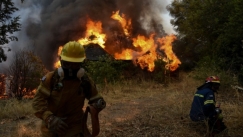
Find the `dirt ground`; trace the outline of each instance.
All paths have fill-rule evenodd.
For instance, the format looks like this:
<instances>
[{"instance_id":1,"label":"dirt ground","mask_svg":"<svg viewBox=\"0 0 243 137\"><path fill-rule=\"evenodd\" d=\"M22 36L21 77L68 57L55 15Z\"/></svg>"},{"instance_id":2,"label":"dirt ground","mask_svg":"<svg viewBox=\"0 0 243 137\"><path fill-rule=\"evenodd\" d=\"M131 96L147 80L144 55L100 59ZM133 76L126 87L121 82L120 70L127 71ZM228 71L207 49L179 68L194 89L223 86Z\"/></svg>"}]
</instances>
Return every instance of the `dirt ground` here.
<instances>
[{"instance_id":1,"label":"dirt ground","mask_svg":"<svg viewBox=\"0 0 243 137\"><path fill-rule=\"evenodd\" d=\"M180 107L176 108L173 106L183 106L183 101L179 100L175 97L171 97L170 92L162 92L158 86L158 90L143 92L134 92L110 93L115 95L103 95L107 102L107 107L99 114L100 120L100 132L99 137L203 137L205 134L205 130L203 129L198 130L194 128L194 123L191 122L188 117L188 112L187 108ZM28 116L13 120L14 119L4 119L0 121L0 137L36 137L40 136L39 126L41 121L32 115L28 115ZM176 100L169 101L174 98Z\"/></svg>"}]
</instances>

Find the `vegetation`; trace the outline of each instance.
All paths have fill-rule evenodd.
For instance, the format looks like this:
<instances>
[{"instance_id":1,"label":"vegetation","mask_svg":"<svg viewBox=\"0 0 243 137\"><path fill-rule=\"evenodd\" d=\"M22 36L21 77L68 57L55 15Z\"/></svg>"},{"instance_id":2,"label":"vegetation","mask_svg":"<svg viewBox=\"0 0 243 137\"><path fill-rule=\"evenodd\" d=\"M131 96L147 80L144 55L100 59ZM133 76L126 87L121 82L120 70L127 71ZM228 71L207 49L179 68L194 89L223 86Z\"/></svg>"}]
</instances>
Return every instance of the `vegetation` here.
<instances>
[{"instance_id":1,"label":"vegetation","mask_svg":"<svg viewBox=\"0 0 243 137\"><path fill-rule=\"evenodd\" d=\"M243 6L243 1L237 0L197 0L199 1L191 0L174 0L167 8L172 16L174 17L171 22L178 34L178 40L175 44L175 50L178 51L178 55L186 65L188 62L193 62L195 67L196 65L195 63L207 57L214 61L221 68L225 70L233 72L238 76L242 77L243 52L242 48L243 32L243 17L243 11L241 7Z\"/></svg>"},{"instance_id":2,"label":"vegetation","mask_svg":"<svg viewBox=\"0 0 243 137\"><path fill-rule=\"evenodd\" d=\"M152 73L133 65L131 61L115 60L109 57L101 57L99 61L93 62L87 62L85 66L97 84L98 89L107 101L107 108L100 113L101 132L100 136L128 137L145 136L182 136L201 137L207 134L205 122L199 127L188 118L188 115L196 88L204 82L205 78L211 75L216 75L220 77L221 83L219 94L216 95L216 100L221 103L225 122L228 128L228 131L219 135L219 137L227 135L234 137L241 137L243 128L243 109L242 102L243 92L234 87L243 85L243 26L243 0L173 0L171 4L167 8L172 16L174 17L171 22L174 26L177 33L178 38L173 44L173 48L179 58L181 59L182 65L176 76L164 68L165 65L163 61L157 59L155 69ZM41 121L34 117L30 100L21 100L12 99L8 100L0 100L0 136L16 136L22 137L33 136L40 136L39 126ZM19 83L14 85L13 91L20 99L24 94L23 89L30 91L38 85L37 79L43 75L44 69L40 60L30 51L22 51L16 55L15 60L9 70L10 74L14 77L14 83ZM0 48L0 60L6 60L2 48Z\"/></svg>"},{"instance_id":3,"label":"vegetation","mask_svg":"<svg viewBox=\"0 0 243 137\"><path fill-rule=\"evenodd\" d=\"M167 86L158 83L154 81L140 80L135 78L131 80L120 81L112 84L108 82L105 87L99 84L97 86L101 93L107 101L107 107L99 114L101 127L100 137L106 136L123 137L123 136L130 137L135 137L139 136L143 137L148 136L172 136L179 137L183 136L196 137L202 137L206 135L206 126L203 122L202 125L198 125L190 120L188 116L191 104L196 88L202 84L203 79L199 80L195 79L195 75L192 73L188 74L180 74L181 82L172 82ZM0 100L1 107L0 118L0 136L5 137L9 135L19 137L40 136L40 127L41 121L33 115L33 111L31 107L31 100L24 100L20 101L13 99L9 100ZM228 89L220 88L219 94L216 95L217 101L221 103L221 107L223 111L224 119L225 123L228 127L228 133L222 133L217 137L222 137L228 134L233 137L242 137L243 112L242 101L243 93L228 87Z\"/></svg>"},{"instance_id":4,"label":"vegetation","mask_svg":"<svg viewBox=\"0 0 243 137\"><path fill-rule=\"evenodd\" d=\"M21 50L17 52L16 53L13 61L9 68L8 73L9 76L11 76L11 85L10 89L16 98L21 99L22 99L23 96L29 94L34 90L36 89L40 82L40 79L47 71L44 66L40 58L31 51L24 49L26 50Z\"/></svg>"},{"instance_id":5,"label":"vegetation","mask_svg":"<svg viewBox=\"0 0 243 137\"><path fill-rule=\"evenodd\" d=\"M19 10L15 7L13 2L11 1L13 0L1 0L0 3L0 38L0 45L8 44L11 41L16 41L19 39L15 36L11 35L12 34L15 32L20 30L20 25L19 21L20 17L19 16L15 17L12 16L15 11L17 11ZM2 46L0 46L0 64L2 61L6 61L7 58L5 54Z\"/></svg>"},{"instance_id":6,"label":"vegetation","mask_svg":"<svg viewBox=\"0 0 243 137\"><path fill-rule=\"evenodd\" d=\"M103 56L97 61L90 61L86 63L86 69L92 77L95 82L98 83L113 82L121 78L122 72L125 67L126 67L126 63L123 62L118 60L114 60L112 57L108 56Z\"/></svg>"}]
</instances>

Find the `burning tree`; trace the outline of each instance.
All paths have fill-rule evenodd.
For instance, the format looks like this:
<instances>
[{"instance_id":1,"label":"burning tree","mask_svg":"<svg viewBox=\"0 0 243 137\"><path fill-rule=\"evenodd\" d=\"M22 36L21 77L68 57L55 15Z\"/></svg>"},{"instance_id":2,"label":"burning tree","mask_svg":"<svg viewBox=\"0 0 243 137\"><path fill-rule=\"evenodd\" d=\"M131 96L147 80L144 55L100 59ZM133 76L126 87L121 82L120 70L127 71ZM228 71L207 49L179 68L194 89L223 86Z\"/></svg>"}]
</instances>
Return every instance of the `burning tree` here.
<instances>
[{"instance_id":1,"label":"burning tree","mask_svg":"<svg viewBox=\"0 0 243 137\"><path fill-rule=\"evenodd\" d=\"M15 54L14 59L8 70L10 76L11 75L12 76L11 83L11 87L10 89L13 94L14 92L14 96L19 99L22 99L23 96L28 94L32 92L38 85L40 81L40 79L46 72L46 70L42 62L32 51L28 50L22 50L20 51L19 51Z\"/></svg>"}]
</instances>

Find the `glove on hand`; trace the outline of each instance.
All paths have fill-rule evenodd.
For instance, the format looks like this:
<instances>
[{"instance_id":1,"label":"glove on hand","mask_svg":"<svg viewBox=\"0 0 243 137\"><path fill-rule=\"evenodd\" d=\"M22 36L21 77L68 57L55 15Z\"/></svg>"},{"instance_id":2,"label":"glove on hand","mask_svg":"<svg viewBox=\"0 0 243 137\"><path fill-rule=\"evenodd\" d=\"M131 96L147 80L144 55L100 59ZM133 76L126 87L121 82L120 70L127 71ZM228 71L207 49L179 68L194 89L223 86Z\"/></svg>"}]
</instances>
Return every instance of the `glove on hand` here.
<instances>
[{"instance_id":1,"label":"glove on hand","mask_svg":"<svg viewBox=\"0 0 243 137\"><path fill-rule=\"evenodd\" d=\"M220 115L219 113L217 117L219 120L223 120L223 116L220 112Z\"/></svg>"},{"instance_id":2,"label":"glove on hand","mask_svg":"<svg viewBox=\"0 0 243 137\"><path fill-rule=\"evenodd\" d=\"M91 104L90 105L92 106L99 112L106 107L106 101L105 103L104 99L99 99L97 100Z\"/></svg>"},{"instance_id":3,"label":"glove on hand","mask_svg":"<svg viewBox=\"0 0 243 137\"><path fill-rule=\"evenodd\" d=\"M58 134L62 134L63 133L67 130L68 126L63 120L64 120L64 118L60 118L53 115L52 115L48 117L45 121L49 130L54 132Z\"/></svg>"},{"instance_id":4,"label":"glove on hand","mask_svg":"<svg viewBox=\"0 0 243 137\"><path fill-rule=\"evenodd\" d=\"M222 110L220 108L216 107L215 110L217 114L223 113L222 112Z\"/></svg>"},{"instance_id":5,"label":"glove on hand","mask_svg":"<svg viewBox=\"0 0 243 137\"><path fill-rule=\"evenodd\" d=\"M217 118L221 120L223 120L222 110L218 107L215 108L216 116Z\"/></svg>"}]
</instances>

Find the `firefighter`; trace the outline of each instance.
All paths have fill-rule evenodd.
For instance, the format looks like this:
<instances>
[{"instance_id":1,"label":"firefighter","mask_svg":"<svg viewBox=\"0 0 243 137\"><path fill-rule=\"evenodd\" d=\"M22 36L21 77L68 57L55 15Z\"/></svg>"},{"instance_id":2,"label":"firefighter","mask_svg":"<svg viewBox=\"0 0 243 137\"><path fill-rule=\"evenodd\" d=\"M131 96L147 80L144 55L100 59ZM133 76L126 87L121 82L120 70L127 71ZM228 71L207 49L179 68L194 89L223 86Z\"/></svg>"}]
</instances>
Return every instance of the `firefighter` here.
<instances>
[{"instance_id":1,"label":"firefighter","mask_svg":"<svg viewBox=\"0 0 243 137\"><path fill-rule=\"evenodd\" d=\"M191 106L190 115L191 120L194 121L200 122L201 121L207 120L209 129L210 136L215 136L213 135L217 134L226 129L226 127L223 121L222 112L218 105L216 108L215 92L216 94L219 88L220 84L220 82L219 77L215 76L209 76L206 80L204 84L197 88L197 92L195 93L193 101Z\"/></svg>"},{"instance_id":2,"label":"firefighter","mask_svg":"<svg viewBox=\"0 0 243 137\"><path fill-rule=\"evenodd\" d=\"M103 98L98 92L96 86L92 80L81 66L85 59L85 54L84 47L79 43L74 41L70 41L64 45L60 57L61 66L54 71L47 73L41 80L41 82L34 97L32 107L33 107L35 116L42 119L41 132L43 137L76 137L97 136L99 133L99 127L98 114L101 110L105 108L106 104ZM88 113L89 111L91 115L92 127L92 135L89 131L86 124L87 120ZM83 110L85 99L89 100L88 101L88 105L85 112Z\"/></svg>"}]
</instances>

